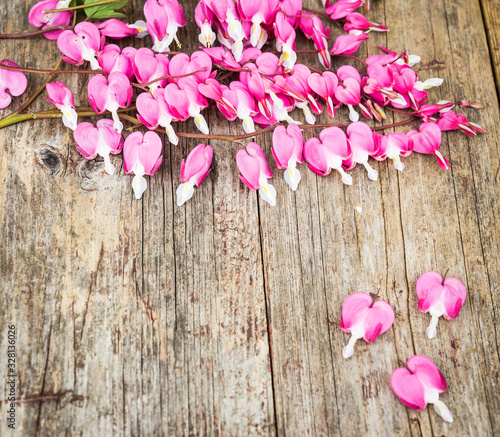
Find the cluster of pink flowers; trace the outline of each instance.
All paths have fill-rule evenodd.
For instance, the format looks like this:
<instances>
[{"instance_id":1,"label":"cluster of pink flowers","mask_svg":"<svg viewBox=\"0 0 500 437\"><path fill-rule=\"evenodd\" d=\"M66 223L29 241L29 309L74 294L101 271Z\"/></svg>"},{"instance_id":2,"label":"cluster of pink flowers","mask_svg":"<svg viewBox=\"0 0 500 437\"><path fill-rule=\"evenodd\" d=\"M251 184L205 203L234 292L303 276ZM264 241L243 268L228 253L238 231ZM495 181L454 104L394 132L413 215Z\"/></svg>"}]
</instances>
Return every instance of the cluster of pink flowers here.
<instances>
[{"instance_id":1,"label":"cluster of pink flowers","mask_svg":"<svg viewBox=\"0 0 500 437\"><path fill-rule=\"evenodd\" d=\"M200 49L191 54L168 52L173 41L181 48L177 33L186 23L183 8L177 0L147 0L144 7L144 19L131 24L112 18L101 23L80 22L71 29L47 31L45 37L56 40L64 61L79 66L88 61L93 74L88 83L88 100L95 113L111 115L94 123L80 122L72 91L61 81L46 84L47 98L60 112L64 125L73 130L77 149L86 159L103 158L105 171L111 175L116 171L109 155L123 153L124 173L133 174L132 187L136 198L140 199L147 188L146 175L153 176L162 162L163 141L156 131L165 133L170 143L177 145L180 138L171 123L192 119L206 140L231 138L211 135L203 111L212 104L230 121L241 120L246 139L273 130L272 153L277 169L284 170L284 179L293 191L297 190L301 177L298 166L305 161L309 169L320 176L326 176L336 169L345 185L352 185L351 171L358 163L366 168L369 180L379 177L369 161L391 159L399 172L405 168L401 159L414 152L434 155L440 167L447 170L450 164L440 151L442 131L459 130L471 137L486 131L454 110L455 103L448 101L428 103L428 90L443 83L439 78L420 79L413 67L421 57L380 48L384 53L356 60L364 65L360 70L348 65L331 70L331 56L351 56L372 31L388 31L385 26L371 22L356 10L363 6L369 11L369 0L324 0L325 14L342 25L346 33L337 37L329 50L330 30L317 15L303 9L302 0L200 0L194 17L200 29ZM392 373L391 386L404 404L420 411L430 402L445 421L452 421L453 416L438 396L447 390L445 378L429 358L417 355L408 360L406 368L398 368ZM343 302L340 328L352 337L342 353L346 359L353 355L355 342L362 338L369 343L391 328L395 318L393 308L385 301L375 301L366 293L354 293ZM429 338L436 337L438 318L455 319L460 311L467 294L465 287L457 278L442 278L437 272L427 272L418 279L416 288L420 312L431 314L431 322L426 331ZM269 180L274 176L263 150L254 140L235 153L242 182L272 206L277 204L277 192ZM188 201L210 172L214 152L211 146L199 143L182 162L177 197L179 207ZM35 27L48 28L69 25L74 13L66 10L70 0L41 0L30 10L29 21ZM0 109L6 107L26 90L28 80L17 64L3 59L0 63ZM417 131L381 133L359 119L384 121L388 110L409 114L411 122L421 121ZM298 29L315 44L322 70L299 63L295 42ZM333 120L341 106L349 111L350 125L322 125L320 134L304 140L303 129L315 129L316 115L325 111ZM150 34L153 48L120 47L106 42L106 38L143 37ZM308 126L291 117L294 109L301 109ZM460 106L481 109L483 105L462 100ZM134 124L125 140L123 120ZM133 101L138 118L125 115ZM272 40L276 51L266 47Z\"/></svg>"},{"instance_id":2,"label":"cluster of pink flowers","mask_svg":"<svg viewBox=\"0 0 500 437\"><path fill-rule=\"evenodd\" d=\"M64 125L74 130L78 149L86 158L104 157L106 172L114 172L108 154L123 151L125 172L136 174L133 185L136 197L140 198L146 186L143 176L154 174L161 160L161 139L155 131L165 132L170 142L175 145L180 141L172 124L192 118L200 132L210 138L209 127L202 112L212 104L230 121L241 120L243 129L247 134L259 134L255 126L274 128L272 152L278 169L285 169L284 178L293 190L297 189L301 176L297 166L305 160L313 172L325 177L333 169L339 172L344 184L352 184L352 177L347 172L359 164L365 167L371 180L377 180L377 172L368 161L392 159L397 170L403 171L402 158L414 152L435 155L440 167L448 169L450 164L439 151L442 131L459 130L470 136L485 132L483 128L452 110L454 103L446 101L428 104L428 90L442 84L442 79L432 78L422 81L412 67L421 59L404 51L400 54L381 47L383 54L367 57L361 71L347 64L331 71L331 56L353 55L371 31L387 31L385 26L371 22L357 10L364 5L369 11L369 4L359 0L324 1L326 15L339 22L347 33L337 37L329 50L330 28L316 15L303 9L302 0L272 0L265 2L250 0L200 0L196 8L195 19L200 29L200 49L191 54L169 54L172 41L181 46L177 33L186 23L183 8L177 0L147 0L144 7L144 20L131 24L112 18L102 23L80 22L71 30L53 30L44 35L55 40L65 62L79 66L87 62L96 73L88 82L88 100L96 114L110 113L112 120L104 119L94 125L79 123L72 92L61 82L47 84L48 99L61 111ZM252 190L258 190L262 198L272 205L276 205L276 191L269 182L273 174L259 145L253 141L236 154L242 181ZM69 24L74 12L65 10L69 0L41 0L30 10L29 19L32 26L45 28ZM387 110L406 112L415 120L423 121L419 128L406 134L397 132L381 135L359 119L384 121ZM349 110L350 126L330 126L304 142L301 123L292 113L297 108L302 111L308 125L315 125L316 116L325 110L332 119L343 105ZM26 78L22 72L0 69L0 107L5 107L26 89ZM296 33L299 29L309 39L313 39L323 70L297 63ZM184 181L178 204L184 203L204 179L190 165L199 159L187 158ZM122 141L123 120L119 113L127 110L134 101L137 109L135 129L142 125L150 131L144 135L136 132ZM148 34L152 37L152 48L121 47L106 43L106 38L142 37ZM209 169L213 154L195 148L195 156L203 156ZM277 52L264 48L272 41ZM479 107L464 101L462 107ZM4 65L17 65L3 60Z\"/></svg>"},{"instance_id":3,"label":"cluster of pink flowers","mask_svg":"<svg viewBox=\"0 0 500 437\"><path fill-rule=\"evenodd\" d=\"M408 360L406 368L396 368L391 377L391 385L394 391L403 403L414 410L421 411L429 404L433 404L436 412L447 422L453 422L453 415L443 402L439 400L439 394L444 393L447 389L445 378L433 362L425 356L415 355ZM348 344L342 351L344 358L350 358L354 353L354 345L358 339L362 338L369 343L375 341L377 337L390 329L394 322L395 316L393 309L388 303L380 300L374 301L369 294L359 292L350 295L343 301L340 325L341 330L352 335ZM429 338L436 337L436 327L439 317L444 315L448 319L456 318L461 309L467 294L464 284L460 280L450 277L443 279L439 273L431 271L423 274L417 280L416 291L419 299L418 306L419 310L424 313L429 312L432 317L432 322L426 332Z\"/></svg>"}]
</instances>

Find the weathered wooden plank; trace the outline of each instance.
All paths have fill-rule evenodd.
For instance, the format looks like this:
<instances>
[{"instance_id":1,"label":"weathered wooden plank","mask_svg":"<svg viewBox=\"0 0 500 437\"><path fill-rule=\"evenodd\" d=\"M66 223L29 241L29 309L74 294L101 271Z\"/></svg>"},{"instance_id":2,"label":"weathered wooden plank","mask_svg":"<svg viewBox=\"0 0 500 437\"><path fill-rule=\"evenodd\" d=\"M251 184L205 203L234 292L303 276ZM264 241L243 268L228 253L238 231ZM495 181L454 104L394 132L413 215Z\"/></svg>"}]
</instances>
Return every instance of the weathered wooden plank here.
<instances>
[{"instance_id":1,"label":"weathered wooden plank","mask_svg":"<svg viewBox=\"0 0 500 437\"><path fill-rule=\"evenodd\" d=\"M233 150L224 143L217 143L219 172L213 172L214 184L209 178L186 207L177 208L174 197L181 160L196 143L185 140L179 148L164 147L164 163L158 174L149 180L149 188L142 201L134 201L129 178L121 171L114 177L105 176L102 163L87 162L75 151L72 137L59 121L21 124L0 132L2 148L2 177L14 183L2 184L0 216L2 240L7 242L0 254L6 277L2 284L4 309L10 305L14 310L2 314L1 330L11 323L18 323L20 359L20 385L18 417L21 432L30 435L76 434L93 432L102 435L220 434L229 433L268 435L275 430L256 199L249 201L239 183ZM2 57L40 68L51 68L58 58L52 43L42 39L8 42L1 42ZM29 28L26 17L31 1L18 8L0 8L0 16L24 18L22 22L12 20L6 31ZM64 81L74 89L77 104L85 104L86 79L64 76ZM183 32L186 50L195 50L194 21ZM53 56L32 62L30 53L41 47ZM44 78L31 75L28 93L37 88ZM191 18L194 11L194 2L184 7ZM141 10L143 2L138 0L131 9ZM13 57L12 47L19 47L18 57ZM181 129L196 129L191 123ZM2 435L8 430L2 420ZM121 157L113 161L120 167Z\"/></svg>"},{"instance_id":2,"label":"weathered wooden plank","mask_svg":"<svg viewBox=\"0 0 500 437\"><path fill-rule=\"evenodd\" d=\"M180 162L197 143L190 140L164 150L164 163L141 202L133 200L128 176L106 176L102 163L88 163L75 151L72 137L58 121L30 122L0 131L0 227L1 305L0 331L13 322L18 326L20 404L18 418L22 435L73 435L252 434L331 435L494 435L499 433L499 328L498 107L478 2L387 0L373 3L372 20L389 24L391 33L373 36L366 53L373 54L378 44L421 54L420 74L424 78L438 75L447 79L442 90L431 90L431 101L443 98L485 102L485 111L465 113L488 129L488 134L471 140L456 132L445 135L443 151L453 165L448 173L437 168L432 157L412 155L401 175L387 162L376 164L380 182L369 182L363 168L353 170L354 186L344 188L337 174L319 179L302 166L303 179L296 194L291 192L276 169L273 183L278 189L278 206L272 210L239 182L234 159L237 146L213 141L215 170L184 208L174 206ZM439 365L451 386L443 398L455 415L455 423L446 426L433 412L416 413L403 406L389 388L390 372L415 353L428 355ZM341 350L349 338L338 329L341 301L354 291L378 292L396 309L396 325L372 345L358 344L354 358L343 360ZM469 297L458 320L440 323L438 338L429 341L423 333L429 317L418 313L415 292L416 277L427 269L447 270L468 285ZM41 68L53 67L57 57L49 41L42 39L0 43L0 56ZM6 32L29 28L26 17L31 1L0 4L0 17L8 18ZM207 116L214 133L236 132L240 129L212 111ZM85 94L85 78L65 77L78 99ZM196 46L192 23L181 33L188 51ZM270 159L271 137L259 139ZM44 80L30 75L30 93ZM183 5L191 18L195 1ZM0 355L0 368L6 368L5 354ZM491 17L485 15L491 41ZM137 0L131 7L139 10L143 2ZM5 351L5 337L2 333L0 348ZM8 432L3 419L0 434ZM34 51L45 54L32 60ZM315 64L314 56L302 58ZM483 0L483 12L491 5ZM196 129L190 122L183 129Z\"/></svg>"},{"instance_id":3,"label":"weathered wooden plank","mask_svg":"<svg viewBox=\"0 0 500 437\"><path fill-rule=\"evenodd\" d=\"M486 30L487 40L488 40L489 54L493 70L497 92L497 95L500 95L500 2L497 0L481 0L480 3L482 12L482 16Z\"/></svg>"}]
</instances>

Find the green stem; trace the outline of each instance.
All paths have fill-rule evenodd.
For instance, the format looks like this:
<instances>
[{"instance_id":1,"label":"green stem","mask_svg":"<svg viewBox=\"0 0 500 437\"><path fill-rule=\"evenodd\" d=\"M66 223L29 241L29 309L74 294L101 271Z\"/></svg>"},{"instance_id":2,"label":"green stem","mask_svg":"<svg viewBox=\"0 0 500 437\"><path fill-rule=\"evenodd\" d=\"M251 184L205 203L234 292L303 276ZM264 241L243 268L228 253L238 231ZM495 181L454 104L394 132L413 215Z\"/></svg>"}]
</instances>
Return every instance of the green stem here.
<instances>
[{"instance_id":1,"label":"green stem","mask_svg":"<svg viewBox=\"0 0 500 437\"><path fill-rule=\"evenodd\" d=\"M84 5L70 7L61 9L49 10L43 11L43 13L52 13L59 12L76 10L88 8L102 5L107 4L116 3L122 0L103 0L101 1Z\"/></svg>"},{"instance_id":2,"label":"green stem","mask_svg":"<svg viewBox=\"0 0 500 437\"><path fill-rule=\"evenodd\" d=\"M12 115L0 120L0 129L4 128L11 125L30 120L53 119L62 118L63 115L61 111L57 110L51 110L49 111L44 111L35 113L31 113ZM108 112L101 114L96 114L91 107L76 107L77 113L79 117L105 116L112 115ZM118 110L118 113L122 114L128 112L136 111L136 106L131 106L131 107Z\"/></svg>"}]
</instances>

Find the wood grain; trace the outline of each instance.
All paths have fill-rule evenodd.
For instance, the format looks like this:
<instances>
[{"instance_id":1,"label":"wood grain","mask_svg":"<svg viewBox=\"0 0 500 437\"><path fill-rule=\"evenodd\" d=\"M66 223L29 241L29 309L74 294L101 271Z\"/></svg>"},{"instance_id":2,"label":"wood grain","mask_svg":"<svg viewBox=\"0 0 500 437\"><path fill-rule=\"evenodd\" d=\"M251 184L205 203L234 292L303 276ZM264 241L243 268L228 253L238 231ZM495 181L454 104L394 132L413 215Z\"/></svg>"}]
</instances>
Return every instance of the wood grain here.
<instances>
[{"instance_id":1,"label":"wood grain","mask_svg":"<svg viewBox=\"0 0 500 437\"><path fill-rule=\"evenodd\" d=\"M279 203L273 209L240 183L234 159L240 145L214 140L214 170L191 200L181 209L174 204L181 162L198 141L183 139L177 147L165 141L164 162L141 201L133 200L131 177L124 175L120 157L112 158L119 170L115 176L105 175L103 162L87 161L77 153L72 136L59 120L28 122L0 130L0 308L0 351L6 351L7 325L16 324L18 332L18 435L147 435L339 435L492 436L500 434L500 326L499 109L494 79L498 78L496 2L484 0L382 0L375 2L369 19L390 26L388 34L373 34L361 55L377 54L379 45L422 55L422 61L416 68L422 79L438 76L446 79L442 88L429 91L430 100L481 101L486 109L460 111L487 129L487 134L473 138L455 132L444 135L442 150L453 166L448 172L440 170L433 157L414 154L405 159L405 172L398 173L390 162L375 163L380 180L369 181L363 168L353 169L354 186L344 187L337 173L321 179L301 165L302 181L294 194L284 182L282 172L272 165ZM430 408L420 413L407 409L392 392L389 382L392 371L416 353L432 358L448 380L449 390L441 397L454 413L454 424L445 424ZM370 345L359 341L354 357L345 361L340 354L349 337L338 329L342 299L356 291L377 292L394 307L397 316L393 328ZM424 332L430 318L418 312L415 284L419 274L431 269L443 272L447 269L466 284L469 296L457 320L439 322L437 339L428 340ZM54 43L42 38L0 42L0 56L34 68L53 68L58 59ZM1 32L29 31L27 16L32 0L0 3ZM192 18L196 1L183 2L189 24L180 33L185 51L195 50L197 30ZM230 123L212 109L206 115L213 134L241 133L239 123ZM86 104L86 77L65 77L65 81L75 92L76 104ZM14 435L6 426L7 388L2 393L0 435ZM144 0L134 0L127 11L136 20ZM30 73L28 95L45 79ZM259 139L271 163L271 135ZM299 55L302 62L317 65L315 56ZM7 369L6 353L0 353L0 369ZM320 1L306 0L305 6L320 9ZM48 108L46 102L39 98L32 109ZM196 129L191 122L178 127L186 132ZM311 43L300 38L300 47L312 48ZM0 381L6 388L6 372L0 371ZM348 120L343 111L338 120ZM317 122L329 121L324 114Z\"/></svg>"}]
</instances>

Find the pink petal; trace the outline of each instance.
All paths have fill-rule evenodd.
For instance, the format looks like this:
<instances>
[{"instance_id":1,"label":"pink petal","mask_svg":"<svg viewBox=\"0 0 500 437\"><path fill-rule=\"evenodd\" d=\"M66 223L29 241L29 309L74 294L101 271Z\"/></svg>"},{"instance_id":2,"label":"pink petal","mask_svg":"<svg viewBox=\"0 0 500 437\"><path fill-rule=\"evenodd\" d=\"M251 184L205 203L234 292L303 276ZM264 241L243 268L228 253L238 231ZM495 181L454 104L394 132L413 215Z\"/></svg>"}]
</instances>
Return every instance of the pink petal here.
<instances>
[{"instance_id":1,"label":"pink petal","mask_svg":"<svg viewBox=\"0 0 500 437\"><path fill-rule=\"evenodd\" d=\"M423 410L426 406L424 395L425 394L423 385L418 378L405 368L396 368L391 376L391 387L395 393L405 405L415 410L419 411Z\"/></svg>"},{"instance_id":2,"label":"pink petal","mask_svg":"<svg viewBox=\"0 0 500 437\"><path fill-rule=\"evenodd\" d=\"M435 389L442 393L447 390L447 385L444 377L432 360L424 356L416 355L407 360L407 366L410 371L415 374L424 387L427 387Z\"/></svg>"},{"instance_id":3,"label":"pink petal","mask_svg":"<svg viewBox=\"0 0 500 437\"><path fill-rule=\"evenodd\" d=\"M360 292L349 295L342 304L342 314L340 324L340 328L345 332L350 332L351 328L364 318L366 314L373 302L372 298L369 294Z\"/></svg>"},{"instance_id":4,"label":"pink petal","mask_svg":"<svg viewBox=\"0 0 500 437\"><path fill-rule=\"evenodd\" d=\"M74 138L77 144L76 147L79 152L87 159L94 159L97 154L97 147L99 143L99 131L95 128L93 124L85 122L79 124L73 133Z\"/></svg>"}]
</instances>

